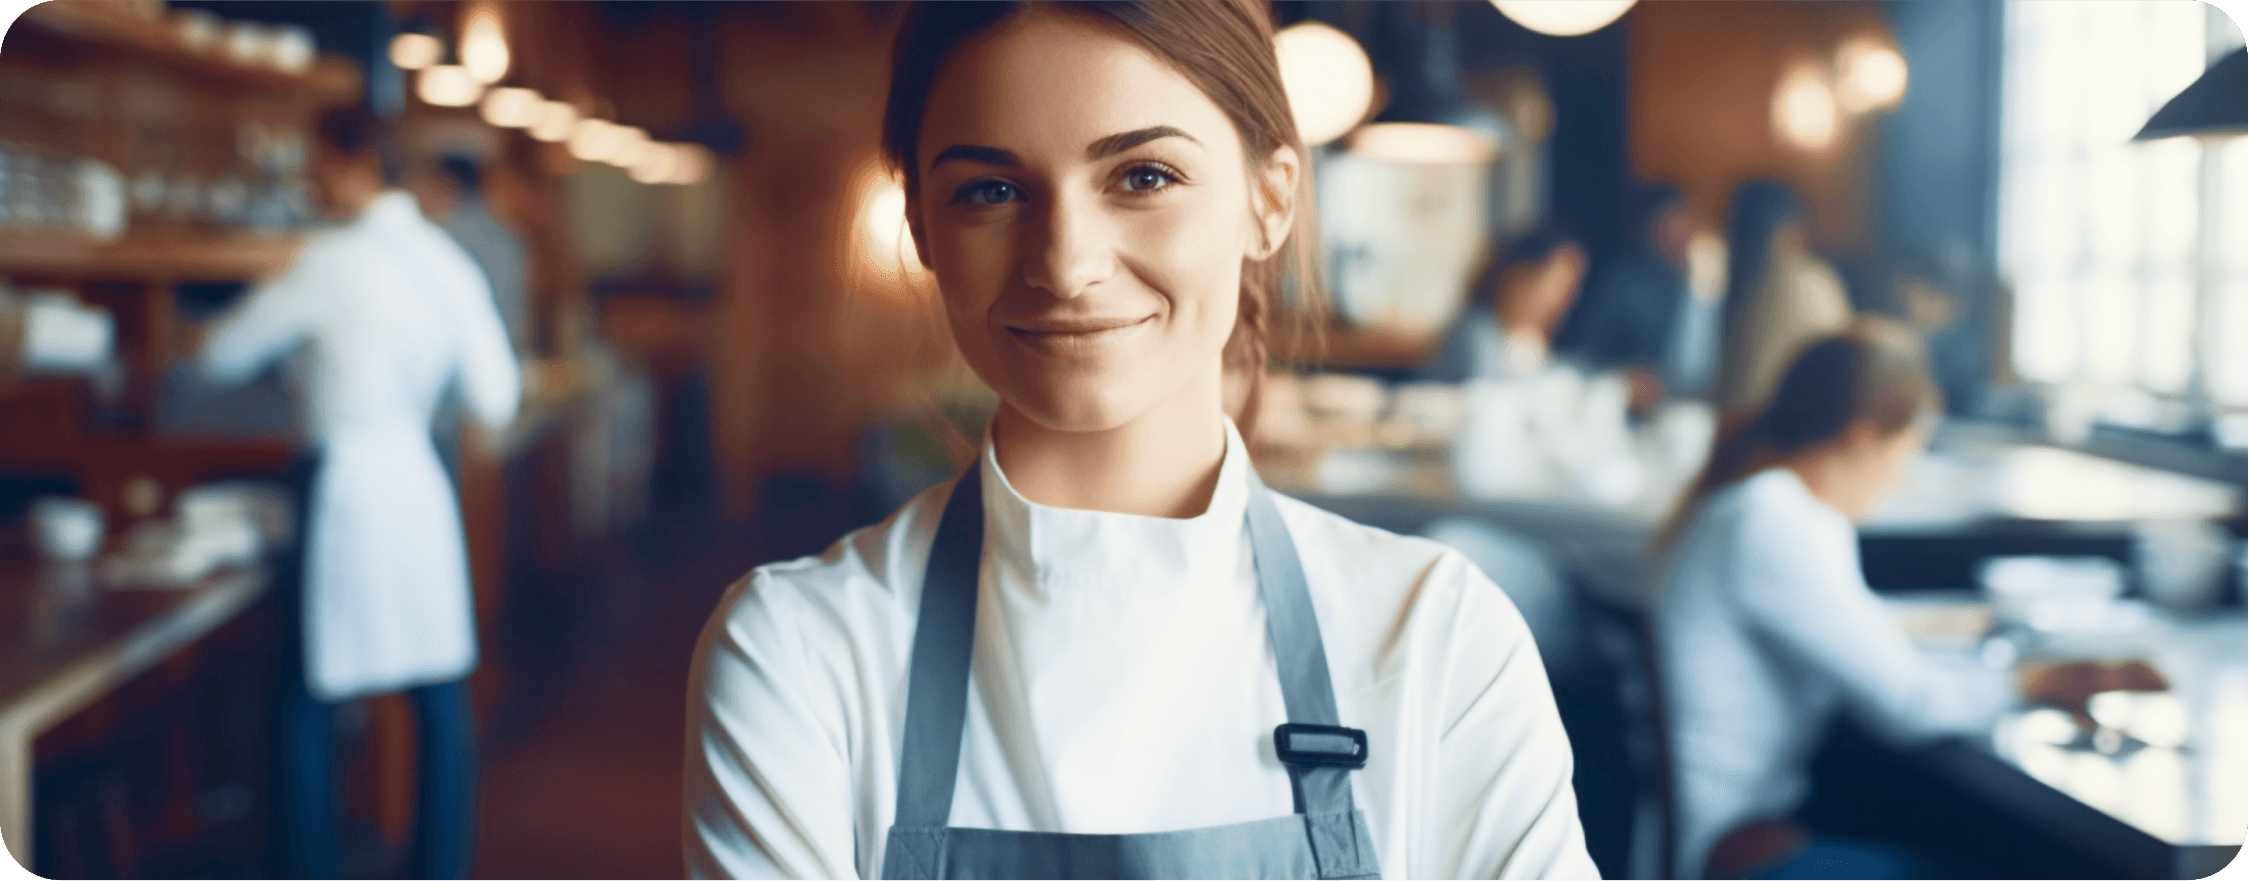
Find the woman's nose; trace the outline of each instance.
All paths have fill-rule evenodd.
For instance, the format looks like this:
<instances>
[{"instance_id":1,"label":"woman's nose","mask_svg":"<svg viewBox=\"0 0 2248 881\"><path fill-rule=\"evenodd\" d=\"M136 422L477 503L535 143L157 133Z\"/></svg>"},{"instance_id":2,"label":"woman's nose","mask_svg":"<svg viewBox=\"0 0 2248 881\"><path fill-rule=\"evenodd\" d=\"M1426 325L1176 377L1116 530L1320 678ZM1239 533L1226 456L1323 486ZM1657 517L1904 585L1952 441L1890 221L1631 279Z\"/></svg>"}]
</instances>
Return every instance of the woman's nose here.
<instances>
[{"instance_id":1,"label":"woman's nose","mask_svg":"<svg viewBox=\"0 0 2248 881\"><path fill-rule=\"evenodd\" d=\"M1059 298L1074 298L1113 275L1116 265L1113 227L1093 199L1057 197L1048 201L1029 231L1032 240L1024 270L1024 280L1029 286L1047 291Z\"/></svg>"}]
</instances>

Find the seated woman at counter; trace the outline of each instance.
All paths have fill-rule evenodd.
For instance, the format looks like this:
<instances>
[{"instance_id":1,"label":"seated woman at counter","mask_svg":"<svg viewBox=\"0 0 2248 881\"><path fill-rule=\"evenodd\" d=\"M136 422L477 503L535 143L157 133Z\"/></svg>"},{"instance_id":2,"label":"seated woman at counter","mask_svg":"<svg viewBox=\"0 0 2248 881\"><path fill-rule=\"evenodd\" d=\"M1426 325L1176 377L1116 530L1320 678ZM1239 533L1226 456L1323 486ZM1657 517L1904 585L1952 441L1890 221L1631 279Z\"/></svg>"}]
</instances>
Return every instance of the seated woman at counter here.
<instances>
[{"instance_id":1,"label":"seated woman at counter","mask_svg":"<svg viewBox=\"0 0 2248 881\"><path fill-rule=\"evenodd\" d=\"M1902 744L1984 729L2016 701L2018 689L2005 671L1923 655L1892 620L1861 575L1855 526L1895 484L1925 443L1939 414L1938 397L1918 341L1900 325L1864 318L1843 333L1816 340L1796 357L1764 410L1724 435L1662 539L1667 551L1653 607L1669 718L1682 877L1895 877L1912 871L1907 857L1881 845L1815 836L1790 817L1808 794L1810 758L1834 709L1846 704L1876 732Z\"/></svg>"},{"instance_id":2,"label":"seated woman at counter","mask_svg":"<svg viewBox=\"0 0 2248 881\"><path fill-rule=\"evenodd\" d=\"M1460 382L1477 378L1499 379L1520 378L1548 367L1554 336L1577 297L1588 267L1585 248L1558 228L1542 227L1517 236L1499 252L1473 293L1473 299L1423 370L1422 379L1441 382Z\"/></svg>"},{"instance_id":3,"label":"seated woman at counter","mask_svg":"<svg viewBox=\"0 0 2248 881\"><path fill-rule=\"evenodd\" d=\"M1734 192L1726 233L1728 250L1725 292L1721 302L1722 345L1710 401L1730 418L1753 411L1768 399L1792 357L1812 340L1844 330L1854 316L1846 289L1833 267L1810 248L1810 233L1800 198L1789 185L1773 180L1754 180L1743 184Z\"/></svg>"},{"instance_id":4,"label":"seated woman at counter","mask_svg":"<svg viewBox=\"0 0 2248 881\"><path fill-rule=\"evenodd\" d=\"M1558 331L1554 346L1566 356L1590 365L1630 372L1635 388L1651 399L1673 395L1695 397L1705 394L1718 357L1723 244L1695 221L1681 189L1669 183L1641 184L1632 202L1629 246L1602 262L1590 275L1585 292Z\"/></svg>"}]
</instances>

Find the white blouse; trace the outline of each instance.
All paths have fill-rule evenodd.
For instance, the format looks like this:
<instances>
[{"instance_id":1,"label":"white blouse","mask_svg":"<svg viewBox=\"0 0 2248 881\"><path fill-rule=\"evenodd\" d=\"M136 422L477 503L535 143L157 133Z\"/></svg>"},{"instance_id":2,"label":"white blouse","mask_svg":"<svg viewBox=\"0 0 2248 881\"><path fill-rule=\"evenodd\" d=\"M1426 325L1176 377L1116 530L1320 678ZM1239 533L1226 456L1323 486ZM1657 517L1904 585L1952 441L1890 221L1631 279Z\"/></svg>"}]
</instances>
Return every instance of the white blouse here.
<instances>
[{"instance_id":1,"label":"white blouse","mask_svg":"<svg viewBox=\"0 0 2248 881\"><path fill-rule=\"evenodd\" d=\"M1656 625L1671 743L1680 839L1678 877L1697 877L1714 842L1743 822L1784 817L1799 807L1808 789L1808 764L1834 708L1844 702L1878 732L1902 744L1986 727L2015 699L2007 676L1978 664L1956 663L1920 652L1867 586L1861 572L1855 525L1814 495L1791 469L1776 466L1710 495L1678 542L1656 602Z\"/></svg>"},{"instance_id":2,"label":"white blouse","mask_svg":"<svg viewBox=\"0 0 2248 881\"><path fill-rule=\"evenodd\" d=\"M986 528L966 729L950 825L1020 831L1133 834L1229 824L1291 814L1290 779L1273 754L1270 731L1286 717L1243 522L1252 465L1231 425L1217 489L1205 514L1173 519L1037 506L1012 489L987 443L981 468ZM1283 497L1275 499L1300 555L1332 670L1342 722L1370 733L1371 761L1352 775L1356 802L1368 819L1385 877L1593 877L1571 789L1572 756L1536 650L1522 619L1503 594L1459 554L1428 540L1394 535ZM702 635L690 688L684 834L688 871L699 877L859 877L877 872L894 809L909 660L923 573L950 483L923 492L883 523L849 534L821 556L761 566L728 592Z\"/></svg>"}]
</instances>

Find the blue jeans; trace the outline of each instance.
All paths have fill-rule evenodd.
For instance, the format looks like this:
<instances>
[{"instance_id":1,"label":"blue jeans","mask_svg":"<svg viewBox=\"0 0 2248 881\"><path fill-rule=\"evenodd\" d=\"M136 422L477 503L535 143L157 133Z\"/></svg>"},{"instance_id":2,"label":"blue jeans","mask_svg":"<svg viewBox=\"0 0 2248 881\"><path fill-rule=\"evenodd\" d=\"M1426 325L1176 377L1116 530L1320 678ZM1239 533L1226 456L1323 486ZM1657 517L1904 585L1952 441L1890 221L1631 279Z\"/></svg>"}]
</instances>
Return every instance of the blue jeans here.
<instances>
[{"instance_id":1,"label":"blue jeans","mask_svg":"<svg viewBox=\"0 0 2248 881\"><path fill-rule=\"evenodd\" d=\"M314 697L306 686L302 624L301 541L276 580L278 694L276 698L275 780L279 877L327 880L340 877L339 816L335 751L335 705ZM418 728L416 813L406 872L413 878L466 878L471 868L476 816L475 802L474 725L463 682L454 681L425 685L407 691L414 705ZM310 511L310 478L317 470L316 456L300 459L294 473L300 512ZM297 535L309 535L301 512Z\"/></svg>"},{"instance_id":2,"label":"blue jeans","mask_svg":"<svg viewBox=\"0 0 2248 881\"><path fill-rule=\"evenodd\" d=\"M1906 879L1918 877L1915 862L1903 851L1875 842L1817 834L1805 851L1794 858L1756 877L1762 879Z\"/></svg>"}]
</instances>

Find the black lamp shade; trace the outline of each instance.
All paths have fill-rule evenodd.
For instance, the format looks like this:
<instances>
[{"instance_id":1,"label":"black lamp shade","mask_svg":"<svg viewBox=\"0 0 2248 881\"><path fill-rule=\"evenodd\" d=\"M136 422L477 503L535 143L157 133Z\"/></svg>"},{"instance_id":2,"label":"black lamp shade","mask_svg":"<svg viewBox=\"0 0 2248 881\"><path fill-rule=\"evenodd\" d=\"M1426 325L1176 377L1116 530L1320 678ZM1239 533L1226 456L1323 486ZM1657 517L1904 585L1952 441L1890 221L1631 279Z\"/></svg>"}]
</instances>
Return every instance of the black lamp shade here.
<instances>
[{"instance_id":1,"label":"black lamp shade","mask_svg":"<svg viewBox=\"0 0 2248 881\"><path fill-rule=\"evenodd\" d=\"M2214 63L2194 82L2160 108L2133 139L2141 141L2184 135L2248 134L2248 49L2235 51Z\"/></svg>"}]
</instances>

